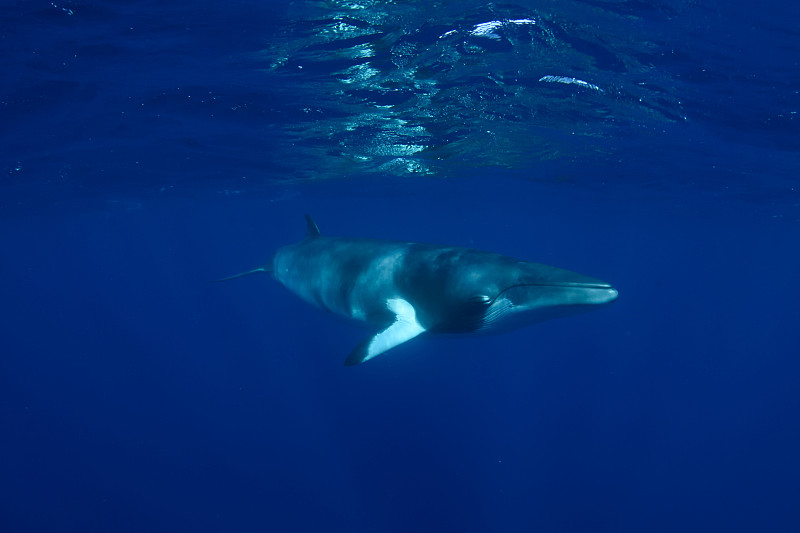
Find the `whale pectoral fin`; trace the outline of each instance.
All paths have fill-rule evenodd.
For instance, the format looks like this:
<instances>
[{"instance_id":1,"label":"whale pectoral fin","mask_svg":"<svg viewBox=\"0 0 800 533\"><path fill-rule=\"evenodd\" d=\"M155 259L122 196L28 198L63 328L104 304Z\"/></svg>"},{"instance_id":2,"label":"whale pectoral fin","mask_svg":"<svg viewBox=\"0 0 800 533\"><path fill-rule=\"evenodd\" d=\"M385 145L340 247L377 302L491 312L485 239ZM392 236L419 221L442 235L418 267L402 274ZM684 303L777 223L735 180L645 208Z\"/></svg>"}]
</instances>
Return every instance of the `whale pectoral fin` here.
<instances>
[{"instance_id":1,"label":"whale pectoral fin","mask_svg":"<svg viewBox=\"0 0 800 533\"><path fill-rule=\"evenodd\" d=\"M410 303L402 299L389 299L386 307L395 314L395 321L385 329L366 339L353 350L345 361L345 365L350 366L366 361L378 355L423 333L426 329L416 320L416 312Z\"/></svg>"}]
</instances>

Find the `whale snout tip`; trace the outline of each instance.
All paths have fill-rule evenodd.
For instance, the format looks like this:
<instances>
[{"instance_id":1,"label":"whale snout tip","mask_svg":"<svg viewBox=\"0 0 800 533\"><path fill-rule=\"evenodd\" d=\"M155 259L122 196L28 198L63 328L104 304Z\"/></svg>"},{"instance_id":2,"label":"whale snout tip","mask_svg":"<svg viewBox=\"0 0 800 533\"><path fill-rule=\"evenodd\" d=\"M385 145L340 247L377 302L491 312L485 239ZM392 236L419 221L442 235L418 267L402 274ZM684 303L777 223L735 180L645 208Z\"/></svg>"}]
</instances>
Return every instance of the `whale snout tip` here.
<instances>
[{"instance_id":1,"label":"whale snout tip","mask_svg":"<svg viewBox=\"0 0 800 533\"><path fill-rule=\"evenodd\" d=\"M618 297L618 291L610 285L606 288L601 289L601 295L599 295L599 303L604 304L613 303Z\"/></svg>"},{"instance_id":2,"label":"whale snout tip","mask_svg":"<svg viewBox=\"0 0 800 533\"><path fill-rule=\"evenodd\" d=\"M586 298L586 303L594 305L603 305L613 303L618 297L618 290L610 284L604 282L590 285L584 285L585 289L584 294Z\"/></svg>"}]
</instances>

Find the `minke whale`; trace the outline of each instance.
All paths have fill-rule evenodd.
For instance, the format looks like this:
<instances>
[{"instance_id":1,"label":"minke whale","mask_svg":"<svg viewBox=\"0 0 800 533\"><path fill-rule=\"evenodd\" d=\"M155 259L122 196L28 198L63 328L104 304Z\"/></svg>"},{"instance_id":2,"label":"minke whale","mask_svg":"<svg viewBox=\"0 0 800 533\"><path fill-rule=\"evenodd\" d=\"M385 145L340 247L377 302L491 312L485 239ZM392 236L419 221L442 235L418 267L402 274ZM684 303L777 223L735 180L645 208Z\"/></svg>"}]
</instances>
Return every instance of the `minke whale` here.
<instances>
[{"instance_id":1,"label":"minke whale","mask_svg":"<svg viewBox=\"0 0 800 533\"><path fill-rule=\"evenodd\" d=\"M308 303L341 316L368 324L376 331L353 349L345 361L345 365L354 365L371 359L422 334L481 334L507 331L557 317L572 315L607 305L617 299L618 293L610 284L584 275L551 266L519 260L494 253L465 248L420 243L323 236L310 216L306 215L307 234L304 240L278 249L270 262L260 267L215 281L225 281L261 272L270 273L279 282Z\"/></svg>"}]
</instances>

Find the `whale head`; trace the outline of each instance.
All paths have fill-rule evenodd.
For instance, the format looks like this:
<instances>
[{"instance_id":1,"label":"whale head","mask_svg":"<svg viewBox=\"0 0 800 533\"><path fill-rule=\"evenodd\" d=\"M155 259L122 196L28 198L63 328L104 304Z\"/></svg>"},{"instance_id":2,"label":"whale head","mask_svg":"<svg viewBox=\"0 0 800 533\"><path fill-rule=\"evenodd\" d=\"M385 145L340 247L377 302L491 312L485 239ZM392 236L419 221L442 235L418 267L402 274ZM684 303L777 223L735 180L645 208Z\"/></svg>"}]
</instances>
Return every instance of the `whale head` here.
<instances>
[{"instance_id":1,"label":"whale head","mask_svg":"<svg viewBox=\"0 0 800 533\"><path fill-rule=\"evenodd\" d=\"M421 300L420 309L433 309L430 317L423 312L420 318L431 331L447 333L491 333L508 331L554 318L577 314L599 308L616 300L618 293L609 283L571 271L547 265L517 260L497 254L460 249L444 254L435 268L448 270L448 276L437 276L436 279L445 280L441 285L422 284L418 278L412 280L416 287L425 286L424 294L416 294ZM424 272L425 277L431 277L429 272Z\"/></svg>"},{"instance_id":2,"label":"whale head","mask_svg":"<svg viewBox=\"0 0 800 533\"><path fill-rule=\"evenodd\" d=\"M498 290L491 299L485 299L485 307L478 330L489 332L507 331L555 318L583 313L610 304L618 298L618 291L608 283L584 275L550 266L533 263L523 263L518 266L520 274L514 281Z\"/></svg>"}]
</instances>

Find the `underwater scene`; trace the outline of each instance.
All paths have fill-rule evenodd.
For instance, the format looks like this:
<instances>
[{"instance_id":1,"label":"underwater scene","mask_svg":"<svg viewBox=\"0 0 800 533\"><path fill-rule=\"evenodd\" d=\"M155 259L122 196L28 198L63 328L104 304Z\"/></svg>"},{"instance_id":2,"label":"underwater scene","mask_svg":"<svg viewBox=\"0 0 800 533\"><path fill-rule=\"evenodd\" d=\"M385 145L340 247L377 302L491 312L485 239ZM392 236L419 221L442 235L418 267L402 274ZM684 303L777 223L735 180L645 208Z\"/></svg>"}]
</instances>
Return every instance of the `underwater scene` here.
<instances>
[{"instance_id":1,"label":"underwater scene","mask_svg":"<svg viewBox=\"0 0 800 533\"><path fill-rule=\"evenodd\" d=\"M6 1L0 23L0 530L11 532L263 531L268 532L795 532L800 528L800 6L785 2L705 3L688 0L563 0L513 1L327 0L194 2Z\"/></svg>"}]
</instances>

